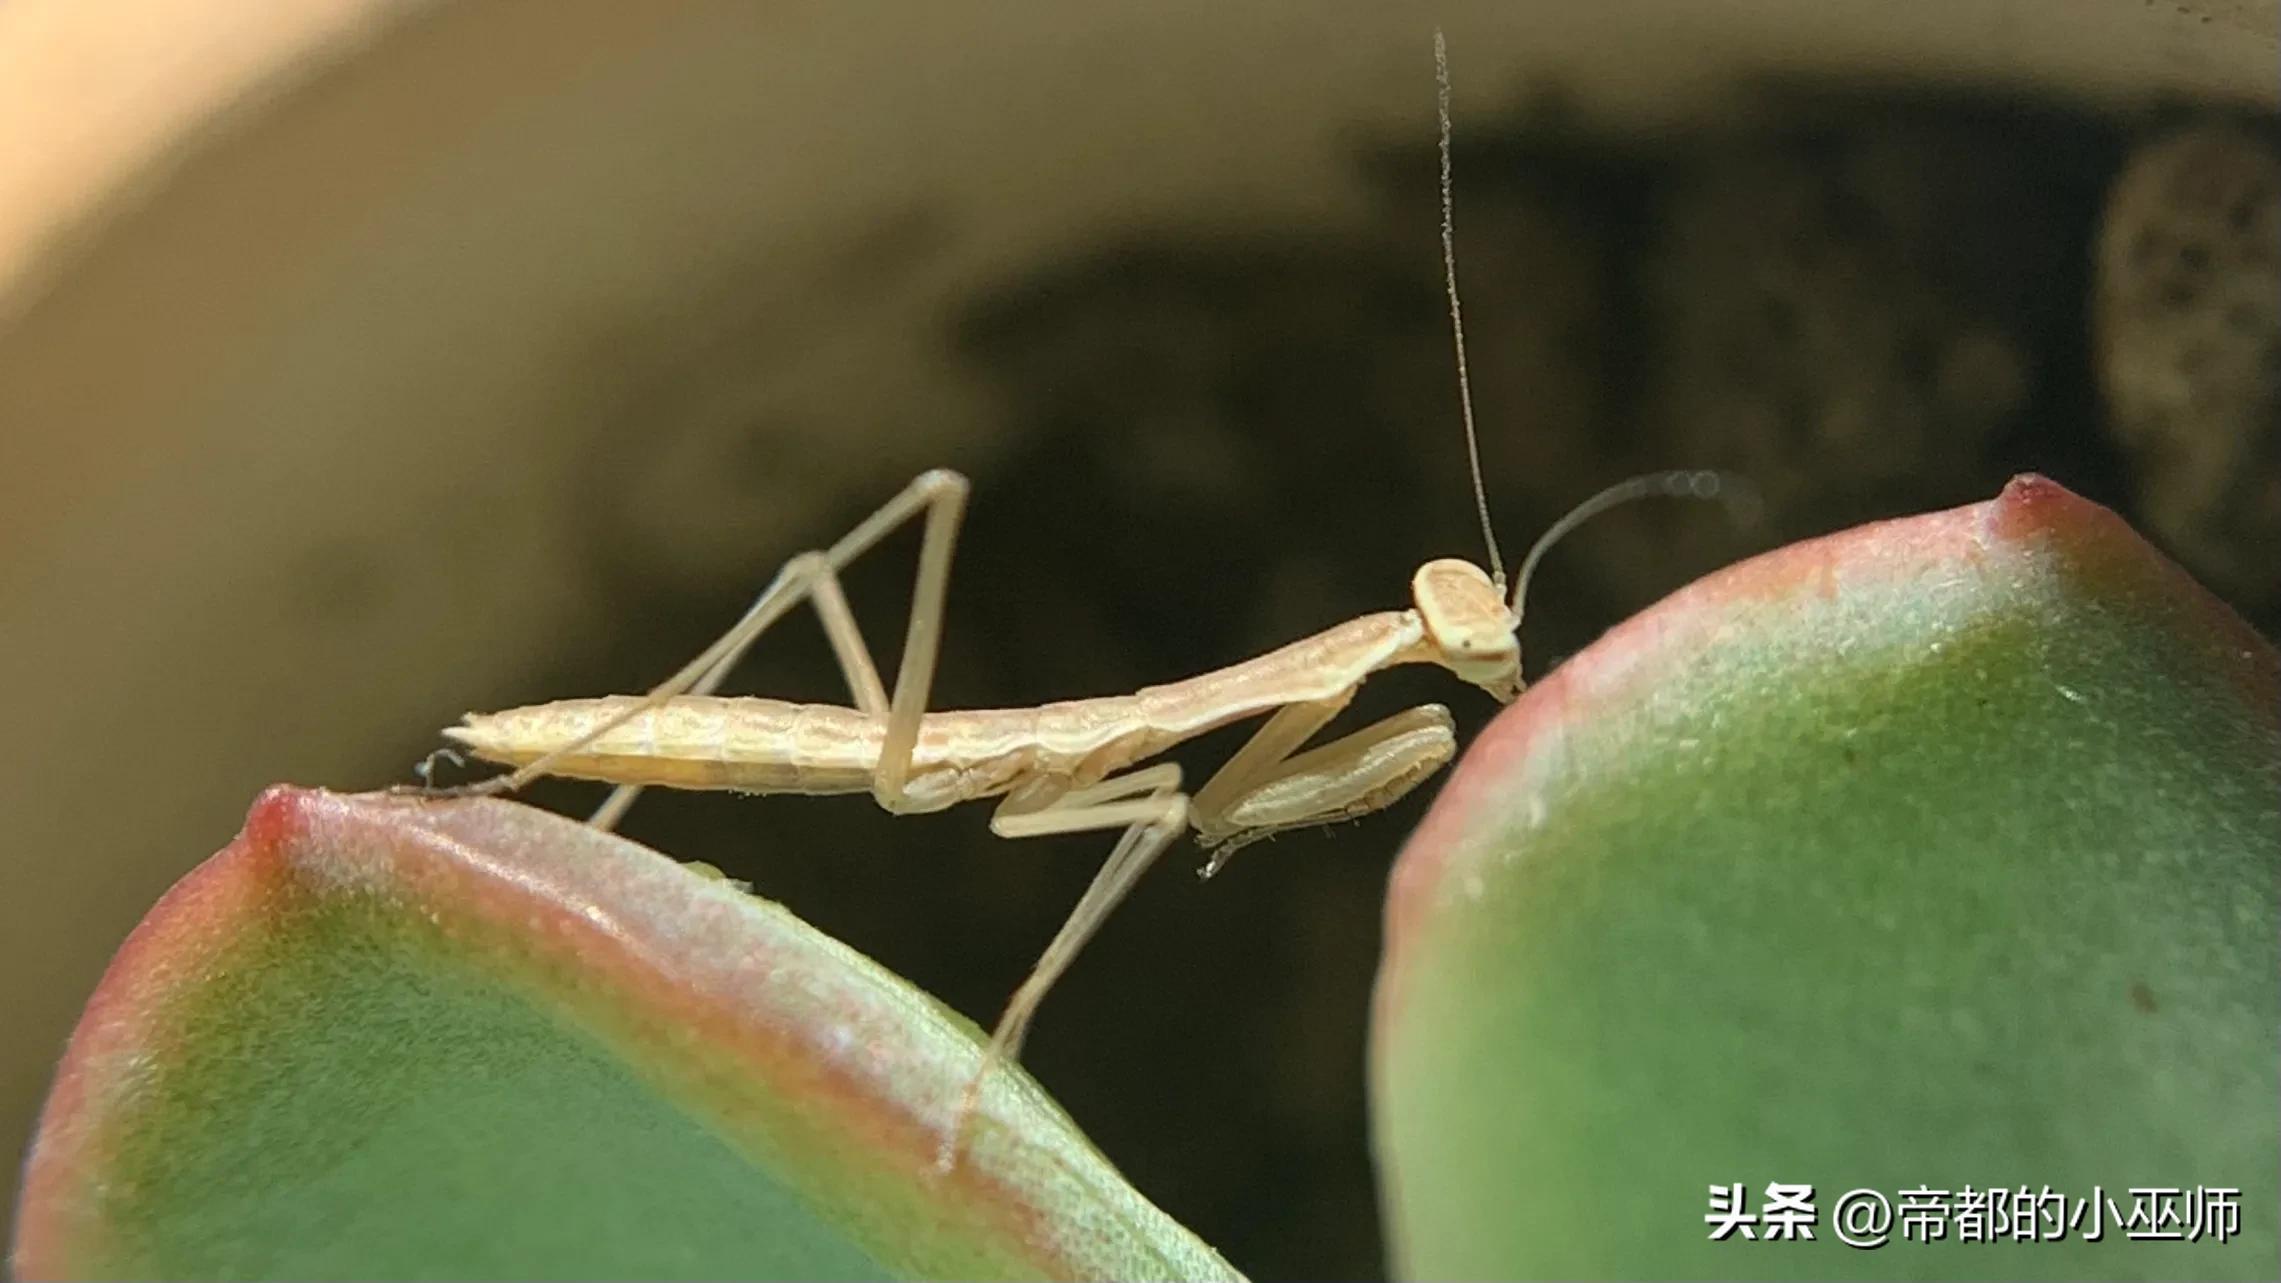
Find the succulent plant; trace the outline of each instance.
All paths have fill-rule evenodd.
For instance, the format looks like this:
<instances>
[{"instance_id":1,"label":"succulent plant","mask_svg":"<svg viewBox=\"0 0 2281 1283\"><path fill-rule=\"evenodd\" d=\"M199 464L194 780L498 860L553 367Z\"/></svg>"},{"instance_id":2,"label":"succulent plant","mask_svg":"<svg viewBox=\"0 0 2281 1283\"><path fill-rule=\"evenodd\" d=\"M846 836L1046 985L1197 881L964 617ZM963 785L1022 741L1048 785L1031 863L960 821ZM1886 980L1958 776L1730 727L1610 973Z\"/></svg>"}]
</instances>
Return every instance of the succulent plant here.
<instances>
[{"instance_id":1,"label":"succulent plant","mask_svg":"<svg viewBox=\"0 0 2281 1283\"><path fill-rule=\"evenodd\" d=\"M977 1058L973 1027L864 958L734 885L612 836L518 804L336 795L280 787L258 800L239 839L171 890L125 945L83 1018L44 1116L26 1186L15 1263L20 1275L138 1277L1234 1277L1217 1256L1133 1191L1026 1076L992 1075L961 1164L939 1172L937 1139Z\"/></svg>"},{"instance_id":2,"label":"succulent plant","mask_svg":"<svg viewBox=\"0 0 2281 1283\"><path fill-rule=\"evenodd\" d=\"M2039 478L2019 478L1997 500L1804 542L1701 580L1617 629L1556 672L1478 740L1401 858L1391 890L1375 1017L1374 1112L1383 1194L1401 1272L1417 1276L2272 1276L2281 1079L2281 667L2272 648L2107 512ZM1842 1244L1828 1215L1849 1190L2019 1190L2132 1201L2132 1186L2235 1189L2242 1235L2227 1243L2083 1242L1913 1243L1860 1252ZM1814 1243L1713 1241L1703 1223L1709 1185L1812 1184L1824 1217Z\"/></svg>"},{"instance_id":3,"label":"succulent plant","mask_svg":"<svg viewBox=\"0 0 2281 1283\"><path fill-rule=\"evenodd\" d=\"M1533 688L1477 741L1395 867L1375 1020L1372 1107L1396 1272L1410 1276L2273 1274L2281 1177L2281 656L2107 513L2040 479L2023 477L1992 502L1855 530L1772 553L1699 582L1622 626ZM768 902L632 844L508 802L447 803L278 789L258 801L240 838L173 888L121 949L71 1040L31 1154L13 1259L20 1276L1236 1277L1227 1262L1136 1193L1018 1069L993 1076L959 1166L940 1171L934 1145L979 1050L971 1024ZM1705 1188L1778 1182L1839 1191L2047 1187L2078 1197L2156 1186L2236 1191L2238 1234L2150 1245L2113 1226L2101 1242L1843 1246L1830 1216L1812 1243L1712 1237Z\"/></svg>"}]
</instances>

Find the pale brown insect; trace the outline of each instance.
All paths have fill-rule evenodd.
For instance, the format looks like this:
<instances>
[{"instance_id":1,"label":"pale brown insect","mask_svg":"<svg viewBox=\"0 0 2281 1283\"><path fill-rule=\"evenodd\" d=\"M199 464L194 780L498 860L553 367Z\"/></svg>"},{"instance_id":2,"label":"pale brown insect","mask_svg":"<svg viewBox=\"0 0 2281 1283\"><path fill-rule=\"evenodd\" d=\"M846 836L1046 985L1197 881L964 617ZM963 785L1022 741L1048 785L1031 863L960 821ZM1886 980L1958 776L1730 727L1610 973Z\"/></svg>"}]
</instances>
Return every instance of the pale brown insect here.
<instances>
[{"instance_id":1,"label":"pale brown insect","mask_svg":"<svg viewBox=\"0 0 2281 1283\"><path fill-rule=\"evenodd\" d=\"M964 801L1000 798L990 827L1009 839L1090 830L1122 830L1109 857L1000 1018L943 1143L947 1165L989 1071L1017 1053L1038 1004L1158 853L1190 828L1211 852L1206 877L1242 846L1274 833L1360 816L1390 805L1444 766L1456 752L1452 718L1444 705L1422 704L1310 749L1305 745L1343 710L1369 676L1400 664L1434 663L1507 703L1523 689L1518 631L1526 588L1540 557L1574 526L1621 502L1652 495L1713 497L1725 483L1717 473L1684 470L1631 478L1587 499L1544 533L1524 560L1509 598L1481 483L1457 302L1449 177L1448 81L1440 35L1443 247L1469 456L1492 569L1459 559L1430 560L1412 576L1409 608L1364 615L1245 662L1134 693L1019 708L932 712L928 706L952 555L970 483L951 470L927 471L831 547L794 556L738 622L684 668L645 695L576 699L471 716L443 733L481 758L517 769L449 794L508 793L545 774L619 784L592 822L610 827L644 786L808 794L866 793L891 813L933 812ZM850 690L852 707L712 694L749 647L801 601L814 601ZM904 521L925 518L911 613L892 693L885 688L840 587L838 573ZM1267 721L1198 791L1186 793L1177 763L1140 764L1193 737L1264 713Z\"/></svg>"}]
</instances>

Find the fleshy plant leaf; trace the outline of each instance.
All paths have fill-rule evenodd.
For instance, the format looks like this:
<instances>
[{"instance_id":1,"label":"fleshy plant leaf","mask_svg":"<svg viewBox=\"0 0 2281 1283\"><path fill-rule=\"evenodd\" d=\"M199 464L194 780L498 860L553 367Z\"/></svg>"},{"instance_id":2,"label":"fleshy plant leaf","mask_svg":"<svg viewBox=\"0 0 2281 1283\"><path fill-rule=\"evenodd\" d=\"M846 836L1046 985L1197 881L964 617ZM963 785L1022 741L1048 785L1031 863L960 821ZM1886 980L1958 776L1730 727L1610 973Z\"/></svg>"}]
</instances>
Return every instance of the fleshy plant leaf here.
<instances>
[{"instance_id":1,"label":"fleshy plant leaf","mask_svg":"<svg viewBox=\"0 0 2281 1283\"><path fill-rule=\"evenodd\" d=\"M1397 1270L1412 1277L2274 1277L2281 1060L2281 664L2272 648L2105 510L2030 476L1987 503L1863 528L1768 554L1680 591L1557 669L1483 734L1398 862L1373 1028L1374 1131ZM1813 1241L1766 1242L1769 1183L1813 1187ZM1838 1201L1855 1188L1880 1192L1890 1213L1879 1250L1844 1246ZM1905 1242L1904 1198L1939 1207L1940 1242ZM1719 1241L1711 1188L1740 1184L1744 1217ZM2236 1234L2217 1234L2235 1200Z\"/></svg>"},{"instance_id":2,"label":"fleshy plant leaf","mask_svg":"<svg viewBox=\"0 0 2281 1283\"><path fill-rule=\"evenodd\" d=\"M786 911L628 842L514 803L423 800L274 789L257 803L240 838L173 888L121 949L72 1038L31 1154L13 1259L21 1277L252 1277L1235 1278L1221 1258L1132 1190L1025 1074L995 1074L964 1160L947 1176L934 1166L941 1131L980 1052L972 1025Z\"/></svg>"}]
</instances>

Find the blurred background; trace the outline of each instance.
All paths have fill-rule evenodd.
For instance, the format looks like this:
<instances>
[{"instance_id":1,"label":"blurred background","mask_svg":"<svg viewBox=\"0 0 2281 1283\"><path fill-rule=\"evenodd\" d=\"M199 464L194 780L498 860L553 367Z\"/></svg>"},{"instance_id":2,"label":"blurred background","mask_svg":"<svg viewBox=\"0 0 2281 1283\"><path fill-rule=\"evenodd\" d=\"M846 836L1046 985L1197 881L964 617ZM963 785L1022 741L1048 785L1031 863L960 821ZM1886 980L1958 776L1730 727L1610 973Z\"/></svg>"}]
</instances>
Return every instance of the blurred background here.
<instances>
[{"instance_id":1,"label":"blurred background","mask_svg":"<svg viewBox=\"0 0 2281 1283\"><path fill-rule=\"evenodd\" d=\"M977 487L953 582L938 706L1012 705L1124 690L1233 661L1361 611L1397 607L1420 560L1477 553L1439 276L1430 30L1447 28L1456 83L1458 240L1488 490L1509 554L1585 493L1637 469L1713 465L1746 471L1766 492L1768 521L1739 531L1712 512L1643 504L1586 530L1548 563L1524 633L1533 675L1688 578L1781 541L1986 496L2030 468L2120 509L2270 635L2281 629L2281 179L2273 1L1931 0L1912 5L1154 0L1137 4L284 0L264 6L12 0L0 14L0 788L0 1147L19 1154L71 1021L117 943L165 887L229 839L258 789L278 780L354 791L400 782L462 711L647 687L707 642L791 552L830 541L924 466L960 467ZM1137 1186L1255 1276L1371 1277L1381 1271L1361 1072L1385 873L1431 787L1383 817L1251 848L1205 886L1184 846L1143 886L1046 1006L1026 1060ZM987 806L894 820L864 800L651 795L625 826L635 839L737 875L988 1024L1107 851L1102 835L1008 843L987 835ZM844 694L816 627L798 616L760 648L731 690L831 701ZM898 635L915 539L857 566L849 590L874 640ZM1437 672L1376 681L1349 719L1446 700L1469 737L1493 710ZM1179 756L1197 780L1238 742L1221 734ZM599 791L553 785L529 800L583 809Z\"/></svg>"}]
</instances>

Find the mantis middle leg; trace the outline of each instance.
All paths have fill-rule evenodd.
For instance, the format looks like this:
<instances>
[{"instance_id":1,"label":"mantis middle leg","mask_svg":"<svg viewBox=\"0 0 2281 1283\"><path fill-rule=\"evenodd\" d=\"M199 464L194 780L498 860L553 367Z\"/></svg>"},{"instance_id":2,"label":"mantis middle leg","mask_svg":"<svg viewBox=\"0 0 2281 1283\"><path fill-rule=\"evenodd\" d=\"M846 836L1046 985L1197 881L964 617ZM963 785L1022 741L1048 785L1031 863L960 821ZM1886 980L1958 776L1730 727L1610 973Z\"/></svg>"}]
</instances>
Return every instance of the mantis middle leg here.
<instances>
[{"instance_id":1,"label":"mantis middle leg","mask_svg":"<svg viewBox=\"0 0 2281 1283\"><path fill-rule=\"evenodd\" d=\"M1008 795L994 814L990 826L1000 837L1017 838L1116 828L1125 829L1116 846L999 1017L981 1063L968 1082L938 1160L945 1169L953 1162L957 1144L978 1102L983 1083L999 1062L1016 1058L1039 1003L1163 849L1187 830L1190 801L1180 792L1181 774L1178 764L1163 763L1075 789L1056 777L1038 777Z\"/></svg>"},{"instance_id":2,"label":"mantis middle leg","mask_svg":"<svg viewBox=\"0 0 2281 1283\"><path fill-rule=\"evenodd\" d=\"M1243 845L1273 833L1359 815L1387 806L1444 765L1454 753L1454 727L1447 710L1438 704L1414 707L1307 752L1294 752L1347 706L1355 691L1351 687L1330 698L1286 706L1271 717L1192 800L1180 793L1180 768L1168 762L1076 789L1047 776L1009 794L991 821L995 833L1016 838L1123 826L1126 832L1000 1017L982 1063L971 1077L937 1160L947 1170L989 1074L1001 1060L1016 1058L1038 1004L1162 850L1193 823L1207 846L1216 846L1206 877Z\"/></svg>"}]
</instances>

